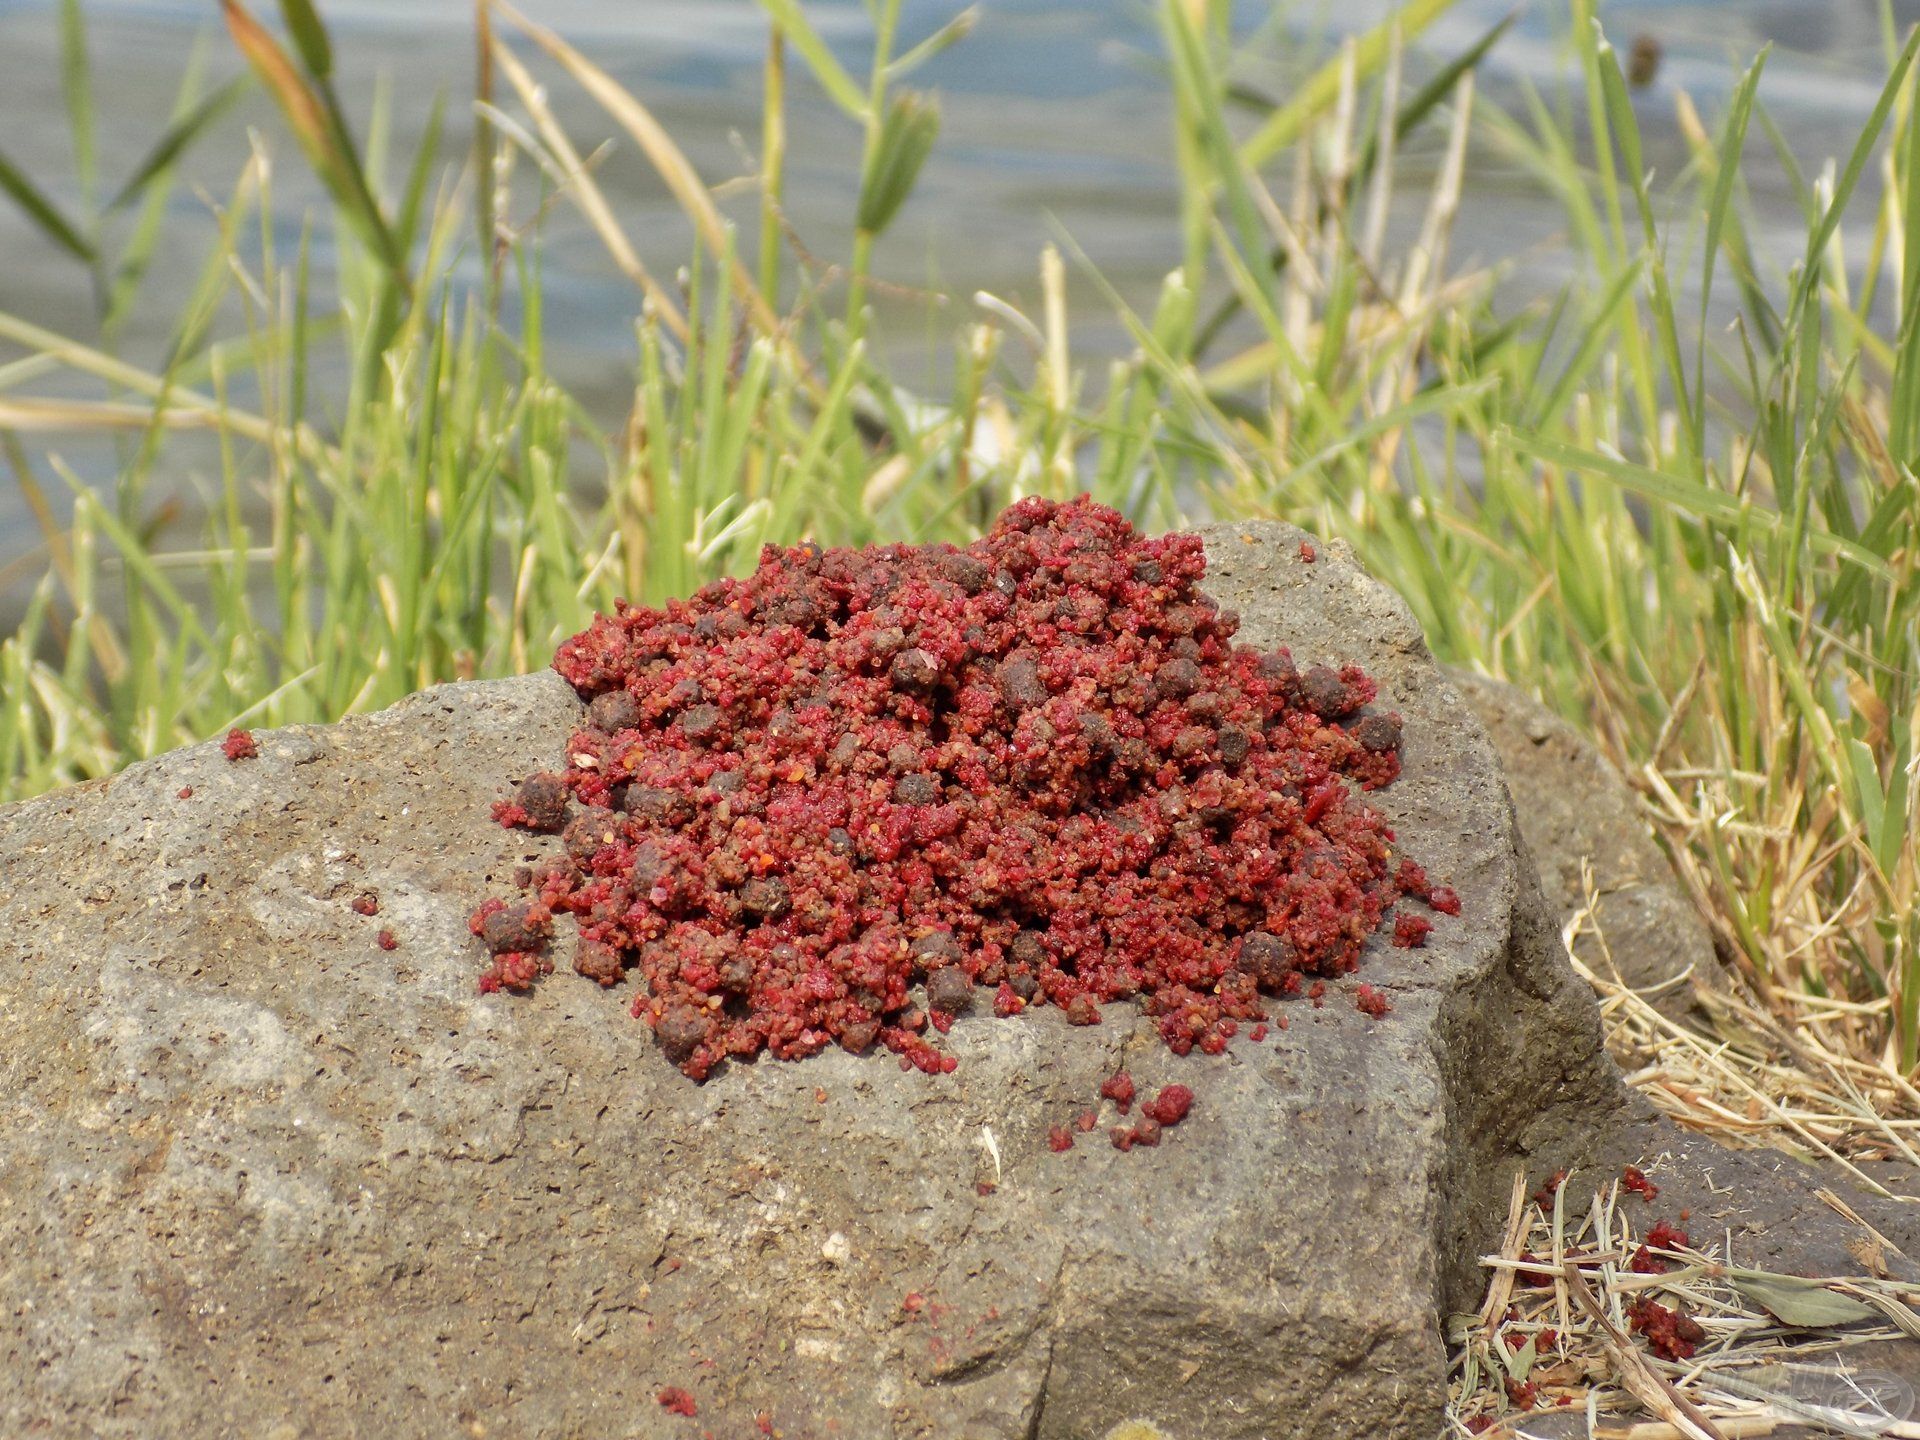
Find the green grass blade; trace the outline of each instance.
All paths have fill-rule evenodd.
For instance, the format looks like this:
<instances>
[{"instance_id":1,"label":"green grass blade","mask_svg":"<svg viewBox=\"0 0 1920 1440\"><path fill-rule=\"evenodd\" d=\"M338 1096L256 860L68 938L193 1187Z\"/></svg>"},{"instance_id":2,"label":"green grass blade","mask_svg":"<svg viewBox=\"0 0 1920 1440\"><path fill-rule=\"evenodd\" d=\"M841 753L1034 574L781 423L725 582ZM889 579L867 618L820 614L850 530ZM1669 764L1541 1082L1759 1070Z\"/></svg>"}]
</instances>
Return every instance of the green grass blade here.
<instances>
[{"instance_id":1,"label":"green grass blade","mask_svg":"<svg viewBox=\"0 0 1920 1440\"><path fill-rule=\"evenodd\" d=\"M759 0L763 7L788 41L800 54L831 100L853 119L865 122L871 113L868 97L836 58L807 18L797 0Z\"/></svg>"},{"instance_id":2,"label":"green grass blade","mask_svg":"<svg viewBox=\"0 0 1920 1440\"><path fill-rule=\"evenodd\" d=\"M97 261L97 250L51 199L3 155L0 155L0 191L8 195L42 233L56 246L89 265Z\"/></svg>"},{"instance_id":3,"label":"green grass blade","mask_svg":"<svg viewBox=\"0 0 1920 1440\"><path fill-rule=\"evenodd\" d=\"M1335 103L1340 89L1345 57L1337 56L1324 63L1298 89L1292 99L1266 119L1240 147L1241 160L1256 169L1290 146L1312 121ZM1398 10L1356 40L1354 62L1357 79L1367 79L1385 62L1397 31L1401 45L1409 43L1456 4L1456 0L1408 0Z\"/></svg>"},{"instance_id":4,"label":"green grass blade","mask_svg":"<svg viewBox=\"0 0 1920 1440\"><path fill-rule=\"evenodd\" d=\"M169 171L184 153L213 125L228 112L246 91L249 83L247 77L235 77L170 124L104 207L109 211L116 210L139 198L156 178Z\"/></svg>"},{"instance_id":5,"label":"green grass blade","mask_svg":"<svg viewBox=\"0 0 1920 1440\"><path fill-rule=\"evenodd\" d=\"M85 22L79 0L61 0L60 19L60 43L63 93L66 104L69 130L74 152L75 173L84 202L90 205L96 192L97 180L96 132Z\"/></svg>"}]
</instances>

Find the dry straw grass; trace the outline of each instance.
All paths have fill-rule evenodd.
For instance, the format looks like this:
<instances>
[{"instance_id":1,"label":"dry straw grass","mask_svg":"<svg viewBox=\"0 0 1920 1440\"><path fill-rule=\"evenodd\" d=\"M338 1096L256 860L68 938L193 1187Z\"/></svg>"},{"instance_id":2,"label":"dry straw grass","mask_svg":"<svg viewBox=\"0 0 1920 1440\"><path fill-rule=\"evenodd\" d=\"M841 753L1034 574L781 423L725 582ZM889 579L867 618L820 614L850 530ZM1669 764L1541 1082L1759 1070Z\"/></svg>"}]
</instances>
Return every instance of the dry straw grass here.
<instances>
[{"instance_id":1,"label":"dry straw grass","mask_svg":"<svg viewBox=\"0 0 1920 1440\"><path fill-rule=\"evenodd\" d=\"M1525 1177L1516 1175L1504 1244L1483 1261L1491 1273L1487 1300L1478 1314L1453 1318L1450 1422L1456 1434L1479 1434L1499 1440L1525 1435L1527 1423L1557 1412L1581 1416L1585 1434L1607 1440L1718 1440L1769 1435L1794 1424L1846 1435L1920 1438L1920 1425L1911 1422L1912 1389L1855 1353L1866 1344L1920 1335L1920 1285L1884 1278L1891 1243L1861 1223L1867 1274L1812 1278L1789 1276L1743 1266L1732 1232L1649 1253L1669 1268L1663 1273L1637 1273L1631 1266L1660 1207L1624 1195L1617 1180L1599 1187L1577 1217L1572 1199L1577 1175L1550 1193L1527 1194ZM1634 1335L1633 1304L1645 1299L1691 1317L1705 1334L1690 1358L1663 1360ZM1858 1222L1835 1196L1828 1200Z\"/></svg>"},{"instance_id":2,"label":"dry straw grass","mask_svg":"<svg viewBox=\"0 0 1920 1440\"><path fill-rule=\"evenodd\" d=\"M1601 1185L1577 1220L1570 1200L1581 1177L1528 1196L1525 1175L1516 1174L1502 1246L1485 1258L1489 1289L1477 1315L1454 1317L1451 1420L1455 1433L1518 1438L1544 1413L1574 1411L1598 1440L1733 1440L1782 1432L1920 1438L1911 1386L1853 1353L1874 1342L1920 1337L1920 1287L1889 1272L1915 1273L1908 1258L1831 1189L1815 1193L1859 1231L1849 1246L1860 1272L1812 1279L1743 1267L1732 1231L1690 1246L1652 1251L1668 1271L1638 1274L1631 1264L1662 1209L1623 1196L1617 1179ZM1743 977L1682 975L1666 989L1685 988L1694 1004L1681 1020L1656 1005L1665 995L1634 990L1622 980L1594 916L1597 898L1589 875L1586 902L1562 930L1570 960L1598 997L1610 1052L1632 1084L1667 1117L1724 1145L1769 1147L1828 1162L1876 1194L1903 1199L1886 1183L1920 1160L1920 1093L1885 1059L1860 1059L1859 1035L1880 1032L1886 1020L1869 1006L1778 991L1762 1002ZM1628 1307L1643 1296L1694 1318L1707 1337L1685 1361L1663 1361L1635 1336Z\"/></svg>"}]
</instances>

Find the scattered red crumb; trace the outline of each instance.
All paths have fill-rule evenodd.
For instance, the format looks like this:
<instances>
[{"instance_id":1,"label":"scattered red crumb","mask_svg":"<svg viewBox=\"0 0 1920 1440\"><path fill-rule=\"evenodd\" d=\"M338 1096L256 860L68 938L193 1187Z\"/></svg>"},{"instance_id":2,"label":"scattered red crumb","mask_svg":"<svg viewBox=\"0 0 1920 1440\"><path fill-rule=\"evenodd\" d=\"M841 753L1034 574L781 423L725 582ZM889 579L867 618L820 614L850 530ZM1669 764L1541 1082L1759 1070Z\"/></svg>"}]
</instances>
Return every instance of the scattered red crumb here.
<instances>
[{"instance_id":1,"label":"scattered red crumb","mask_svg":"<svg viewBox=\"0 0 1920 1440\"><path fill-rule=\"evenodd\" d=\"M1050 1128L1048 1135L1049 1148L1056 1153L1072 1149L1074 1144L1073 1135L1067 1126L1055 1125Z\"/></svg>"},{"instance_id":2,"label":"scattered red crumb","mask_svg":"<svg viewBox=\"0 0 1920 1440\"><path fill-rule=\"evenodd\" d=\"M927 1298L919 1291L910 1291L903 1298L902 1307L905 1312L911 1314L917 1314L925 1308Z\"/></svg>"},{"instance_id":3,"label":"scattered red crumb","mask_svg":"<svg viewBox=\"0 0 1920 1440\"><path fill-rule=\"evenodd\" d=\"M1658 1221L1647 1234L1646 1243L1653 1247L1671 1249L1690 1246L1690 1238L1687 1232L1665 1221Z\"/></svg>"},{"instance_id":4,"label":"scattered red crumb","mask_svg":"<svg viewBox=\"0 0 1920 1440\"><path fill-rule=\"evenodd\" d=\"M1516 1284L1529 1288L1552 1288L1554 1283L1555 1267L1529 1250L1523 1250L1518 1258L1524 1268L1516 1272Z\"/></svg>"},{"instance_id":5,"label":"scattered red crumb","mask_svg":"<svg viewBox=\"0 0 1920 1440\"><path fill-rule=\"evenodd\" d=\"M1172 1127L1182 1122L1189 1113L1194 1099L1193 1093L1186 1085L1172 1084L1163 1088L1153 1100L1142 1103L1141 1111L1144 1116L1163 1127Z\"/></svg>"},{"instance_id":6,"label":"scattered red crumb","mask_svg":"<svg viewBox=\"0 0 1920 1440\"><path fill-rule=\"evenodd\" d=\"M1088 1110L1081 1113L1076 1119L1075 1124L1079 1131L1086 1133L1091 1132L1096 1126L1098 1122L1097 1110Z\"/></svg>"},{"instance_id":7,"label":"scattered red crumb","mask_svg":"<svg viewBox=\"0 0 1920 1440\"><path fill-rule=\"evenodd\" d=\"M1508 1402L1515 1408L1521 1410L1532 1410L1537 1403L1537 1382L1528 1381L1523 1383L1508 1377L1505 1386Z\"/></svg>"},{"instance_id":8,"label":"scattered red crumb","mask_svg":"<svg viewBox=\"0 0 1920 1440\"><path fill-rule=\"evenodd\" d=\"M399 941L391 930L382 928L377 934L377 943L382 950L389 951L397 949L399 945Z\"/></svg>"},{"instance_id":9,"label":"scattered red crumb","mask_svg":"<svg viewBox=\"0 0 1920 1440\"><path fill-rule=\"evenodd\" d=\"M764 549L758 571L654 608L620 604L561 646L554 665L589 704L559 770L527 777L494 811L504 824L562 833L567 859L533 880L542 913L574 915L581 935L645 982L635 1007L670 1061L697 1080L730 1057L803 1058L836 1043L855 1052L883 1046L926 1073L949 1073L956 1060L936 1048L945 1021L976 1007L1003 1016L1052 1005L1076 1023L1099 1023L1099 1005L1134 997L1174 1053L1222 1053L1237 1024L1266 1020L1262 998L1355 970L1367 940L1402 893L1390 828L1360 796L1399 774L1401 719L1370 709L1377 686L1355 666L1297 668L1289 654L1234 643L1239 621L1200 591L1206 562L1198 536L1140 537L1118 513L1087 500L1018 502L974 545ZM551 969L541 950L492 947L484 989L521 989Z\"/></svg>"},{"instance_id":10,"label":"scattered red crumb","mask_svg":"<svg viewBox=\"0 0 1920 1440\"><path fill-rule=\"evenodd\" d=\"M484 901L469 920L470 931L481 938L493 956L490 965L478 981L482 993L530 988L536 978L552 972L552 962L543 952L552 924L552 915L541 903L510 905L496 898Z\"/></svg>"},{"instance_id":11,"label":"scattered red crumb","mask_svg":"<svg viewBox=\"0 0 1920 1440\"><path fill-rule=\"evenodd\" d=\"M1323 1007L1327 987L1324 981L1316 980L1307 992L1308 997L1315 1009Z\"/></svg>"},{"instance_id":12,"label":"scattered red crumb","mask_svg":"<svg viewBox=\"0 0 1920 1440\"><path fill-rule=\"evenodd\" d=\"M1436 886L1431 889L1426 901L1436 912L1456 917L1461 912L1461 903L1457 894L1450 886Z\"/></svg>"},{"instance_id":13,"label":"scattered red crumb","mask_svg":"<svg viewBox=\"0 0 1920 1440\"><path fill-rule=\"evenodd\" d=\"M349 907L356 913L363 916L371 916L377 914L380 908L378 898L370 893L364 893L354 898Z\"/></svg>"},{"instance_id":14,"label":"scattered red crumb","mask_svg":"<svg viewBox=\"0 0 1920 1440\"><path fill-rule=\"evenodd\" d=\"M1495 1425L1495 1417L1488 1415L1478 1415L1465 1420L1465 1427L1470 1435L1479 1435L1484 1433Z\"/></svg>"},{"instance_id":15,"label":"scattered red crumb","mask_svg":"<svg viewBox=\"0 0 1920 1440\"><path fill-rule=\"evenodd\" d=\"M997 1188L993 1182L982 1181L976 1183L976 1191L979 1196L984 1197L994 1194Z\"/></svg>"},{"instance_id":16,"label":"scattered red crumb","mask_svg":"<svg viewBox=\"0 0 1920 1440\"><path fill-rule=\"evenodd\" d=\"M1396 916L1391 943L1397 948L1407 949L1423 947L1433 928L1433 922L1424 917L1402 912Z\"/></svg>"},{"instance_id":17,"label":"scattered red crumb","mask_svg":"<svg viewBox=\"0 0 1920 1440\"><path fill-rule=\"evenodd\" d=\"M1694 1355L1696 1346L1706 1338L1703 1328L1685 1313L1663 1306L1645 1295L1629 1302L1626 1311L1631 1329L1641 1334L1655 1354L1673 1362L1688 1359Z\"/></svg>"},{"instance_id":18,"label":"scattered red crumb","mask_svg":"<svg viewBox=\"0 0 1920 1440\"><path fill-rule=\"evenodd\" d=\"M1128 1113L1136 1093L1135 1086L1130 1074L1123 1070L1103 1082L1099 1092L1102 1097L1113 1101L1121 1114Z\"/></svg>"},{"instance_id":19,"label":"scattered red crumb","mask_svg":"<svg viewBox=\"0 0 1920 1440\"><path fill-rule=\"evenodd\" d=\"M257 745L250 731L240 728L234 728L229 730L221 746L223 752L230 761L257 758L258 754Z\"/></svg>"},{"instance_id":20,"label":"scattered red crumb","mask_svg":"<svg viewBox=\"0 0 1920 1440\"><path fill-rule=\"evenodd\" d=\"M755 1415L755 1423L757 1428L762 1435L771 1436L775 1433L771 1414L766 1412L760 1412Z\"/></svg>"},{"instance_id":21,"label":"scattered red crumb","mask_svg":"<svg viewBox=\"0 0 1920 1440\"><path fill-rule=\"evenodd\" d=\"M682 1387L663 1387L657 1394L656 1398L659 1405L671 1413L686 1417L693 1417L697 1415L697 1405L693 1396Z\"/></svg>"},{"instance_id":22,"label":"scattered red crumb","mask_svg":"<svg viewBox=\"0 0 1920 1440\"><path fill-rule=\"evenodd\" d=\"M816 1104L826 1104L828 1101L828 1092L823 1088L816 1088L814 1092L814 1099Z\"/></svg>"},{"instance_id":23,"label":"scattered red crumb","mask_svg":"<svg viewBox=\"0 0 1920 1440\"><path fill-rule=\"evenodd\" d=\"M1268 1027L1265 1023L1255 1024L1249 1033L1249 1040L1254 1043L1264 1042L1269 1032Z\"/></svg>"},{"instance_id":24,"label":"scattered red crumb","mask_svg":"<svg viewBox=\"0 0 1920 1440\"><path fill-rule=\"evenodd\" d=\"M1562 1168L1553 1173L1532 1195L1532 1199L1544 1210L1550 1210L1554 1201L1554 1197L1569 1175L1568 1169Z\"/></svg>"},{"instance_id":25,"label":"scattered red crumb","mask_svg":"<svg viewBox=\"0 0 1920 1440\"><path fill-rule=\"evenodd\" d=\"M1639 1168L1629 1165L1622 1170L1621 1188L1626 1191L1639 1194L1649 1203L1656 1199L1660 1188L1646 1176Z\"/></svg>"},{"instance_id":26,"label":"scattered red crumb","mask_svg":"<svg viewBox=\"0 0 1920 1440\"><path fill-rule=\"evenodd\" d=\"M193 792L193 787L189 785L181 788L177 793L177 798L184 799L192 798Z\"/></svg>"},{"instance_id":27,"label":"scattered red crumb","mask_svg":"<svg viewBox=\"0 0 1920 1440\"><path fill-rule=\"evenodd\" d=\"M1687 1233L1665 1221L1659 1221L1648 1233L1644 1242L1636 1249L1629 1262L1629 1268L1636 1273L1649 1274L1665 1274L1671 1268L1665 1259L1651 1252L1661 1249L1671 1249L1689 1245L1690 1241Z\"/></svg>"},{"instance_id":28,"label":"scattered red crumb","mask_svg":"<svg viewBox=\"0 0 1920 1440\"><path fill-rule=\"evenodd\" d=\"M1384 1018L1393 1008L1386 995L1371 985L1361 984L1357 989L1355 998L1356 1008L1365 1014L1375 1019Z\"/></svg>"},{"instance_id":29,"label":"scattered red crumb","mask_svg":"<svg viewBox=\"0 0 1920 1440\"><path fill-rule=\"evenodd\" d=\"M1110 1138L1114 1147L1124 1152L1131 1149L1135 1140L1134 1132L1131 1126L1114 1126L1110 1132Z\"/></svg>"},{"instance_id":30,"label":"scattered red crumb","mask_svg":"<svg viewBox=\"0 0 1920 1440\"><path fill-rule=\"evenodd\" d=\"M1317 559L1317 551L1312 543L1304 541L1299 545L1299 558L1306 563L1314 563Z\"/></svg>"}]
</instances>

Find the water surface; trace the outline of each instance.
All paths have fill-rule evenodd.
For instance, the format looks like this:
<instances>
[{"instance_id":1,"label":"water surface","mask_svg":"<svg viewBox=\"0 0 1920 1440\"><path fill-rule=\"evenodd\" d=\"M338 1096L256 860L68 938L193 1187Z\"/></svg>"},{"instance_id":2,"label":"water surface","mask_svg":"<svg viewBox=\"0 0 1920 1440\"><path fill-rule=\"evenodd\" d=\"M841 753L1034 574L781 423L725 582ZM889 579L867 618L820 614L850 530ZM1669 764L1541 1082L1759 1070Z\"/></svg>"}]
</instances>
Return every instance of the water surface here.
<instances>
[{"instance_id":1,"label":"water surface","mask_svg":"<svg viewBox=\"0 0 1920 1440\"><path fill-rule=\"evenodd\" d=\"M1130 298L1144 304L1178 253L1166 98L1151 7L1118 0L986 0L978 29L914 78L942 96L945 130L919 189L877 257L881 273L903 284L965 298L980 288L1031 302L1039 248L1065 235ZM1683 161L1672 122L1674 93L1683 87L1712 122L1737 70L1766 42L1774 45L1762 94L1810 172L1849 146L1878 94L1883 62L1877 0L1620 0L1604 8L1606 29L1622 48L1638 33L1657 37L1664 55L1656 81L1636 98L1652 164L1672 171ZM764 13L750 0L525 0L527 10L568 36L655 110L711 184L750 174L757 142ZM448 159L467 136L473 65L469 0L320 0L335 33L338 72L350 106L363 117L379 78L391 83L393 154L411 156L437 93L448 98ZM152 141L198 47L212 76L239 70L210 0L88 0L105 176L111 185ZM211 214L245 157L249 125L272 145L283 242L316 189L265 100L255 95L193 159L142 307L121 342L129 356L149 361L164 352L172 319L206 252ZM555 369L601 413L617 414L633 356L634 294L576 218L559 211L544 258ZM78 202L60 84L53 0L0 0L0 151L70 206ZM1473 169L1454 254L1457 263L1513 258L1516 294L1540 291L1565 277L1556 207L1483 155ZM792 102L790 223L818 256L844 257L857 175L858 137L852 124L803 81ZM82 337L92 330L91 291L76 267L0 201L0 309ZM689 252L692 237L670 198L630 145L615 146L600 176L645 260L669 275ZM1565 5L1529 0L1485 69L1487 95L1512 100L1524 82L1551 89L1566 71ZM1390 11L1388 0L1289 5L1279 20L1288 55L1306 59L1338 32L1365 27ZM1768 163L1754 170L1763 246L1789 256L1805 235L1791 192ZM1464 47L1511 7L1509 0L1467 0L1418 42L1428 62ZM886 334L900 364L937 372L948 326L896 316ZM808 8L856 72L868 29L858 0ZM560 77L551 77L555 104L575 137L591 143L613 127ZM1075 283L1079 337L1090 351L1124 343L1089 285ZM25 511L10 489L0 489L0 567L30 544ZM960 8L946 0L906 0L905 38L916 41ZM63 450L91 479L111 473L111 456L77 439ZM1286 64L1251 69L1251 83L1284 95ZM1248 28L1273 19L1268 5L1241 4L1237 18ZM745 220L756 204L743 184L728 204ZM1920 0L1896 0L1898 22L1920 21ZM1405 166L1415 183L1432 160L1415 147Z\"/></svg>"}]
</instances>

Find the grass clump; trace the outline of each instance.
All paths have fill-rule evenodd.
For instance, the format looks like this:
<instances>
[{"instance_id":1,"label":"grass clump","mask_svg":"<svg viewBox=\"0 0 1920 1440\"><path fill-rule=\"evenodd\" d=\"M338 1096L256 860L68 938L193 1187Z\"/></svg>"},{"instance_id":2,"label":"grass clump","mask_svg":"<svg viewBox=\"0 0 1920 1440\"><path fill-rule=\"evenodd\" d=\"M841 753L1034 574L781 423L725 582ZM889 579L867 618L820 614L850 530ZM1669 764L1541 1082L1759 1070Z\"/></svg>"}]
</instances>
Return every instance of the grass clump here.
<instances>
[{"instance_id":1,"label":"grass clump","mask_svg":"<svg viewBox=\"0 0 1920 1440\"><path fill-rule=\"evenodd\" d=\"M763 543L967 540L1013 499L1089 492L1152 530L1204 517L1283 516L1344 540L1412 602L1439 654L1515 680L1590 727L1634 779L1720 942L1761 998L1825 997L1823 1042L1910 1075L1920 1057L1920 854L1911 800L1920 753L1920 247L1915 51L1887 26L1888 85L1853 150L1808 179L1761 102L1762 55L1710 121L1679 96L1685 168L1651 173L1625 75L1589 0L1570 0L1577 83L1561 102L1525 90L1505 112L1476 95L1476 68L1503 28L1416 80L1405 47L1449 2L1420 0L1331 56L1275 105L1255 96L1223 2L1164 0L1157 7L1174 111L1183 251L1145 312L1108 293L1134 348L1096 373L1075 362L1062 254L1046 253L1033 316L991 298L952 325L952 375L939 399L909 395L874 358L874 243L909 199L939 126L935 100L907 87L918 64L973 26L970 10L916 43L881 0L864 79L835 59L796 0L772 0L750 256L720 200L643 104L572 47L498 0L479 11L474 154L444 178L431 145L396 177L335 101L325 27L310 5L285 0L285 39L227 0L228 29L327 184L338 284L316 287L310 231L290 254L275 248L271 167L257 152L216 214L218 238L161 366L119 360L115 330L165 208L140 221L131 263L102 261L99 225L72 217L10 165L0 180L49 238L105 280L101 335L78 341L0 314L0 447L44 526L45 576L0 654L0 794L25 796L236 725L331 719L443 679L531 669L617 595L653 602L750 569ZM625 423L601 430L547 369L540 278L542 216L575 205L633 285L638 367ZM1472 157L1516 164L1561 205L1578 280L1540 304L1495 307L1501 269L1457 270L1449 244ZM699 236L681 284L650 270L547 103L534 66L584 90L660 174ZM788 242L782 208L786 91L807 76L836 102L865 156L844 263ZM1755 237L1745 178L1759 165L1785 166L1806 221L1799 258L1775 268ZM131 170L121 204L149 206L226 101L186 89L168 138ZM109 489L89 491L38 436L109 433L120 457ZM96 192L79 5L68 0L69 86L84 196ZM202 535L185 539L158 481L194 443ZM1417 216L1413 241L1389 247L1390 218ZM62 480L75 492L70 524L46 496ZM348 377L337 410L321 399L331 373ZM91 394L41 385L78 373Z\"/></svg>"}]
</instances>

